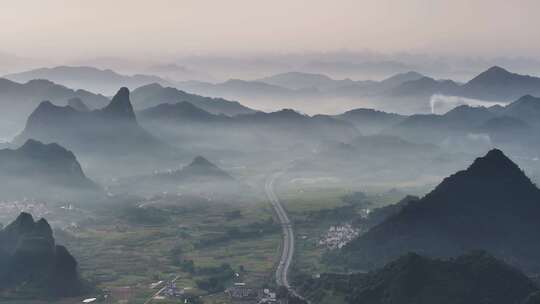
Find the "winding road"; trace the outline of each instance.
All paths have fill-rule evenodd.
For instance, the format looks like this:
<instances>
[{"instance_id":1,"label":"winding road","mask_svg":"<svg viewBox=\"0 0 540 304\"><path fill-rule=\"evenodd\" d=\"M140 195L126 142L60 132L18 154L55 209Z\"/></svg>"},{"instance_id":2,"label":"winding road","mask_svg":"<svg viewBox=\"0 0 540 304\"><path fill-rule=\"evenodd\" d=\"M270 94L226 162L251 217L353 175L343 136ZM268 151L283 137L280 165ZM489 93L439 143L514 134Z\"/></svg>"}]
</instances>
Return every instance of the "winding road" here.
<instances>
[{"instance_id":1,"label":"winding road","mask_svg":"<svg viewBox=\"0 0 540 304\"><path fill-rule=\"evenodd\" d=\"M294 254L294 246L295 244L293 228L286 212L274 191L274 182L284 172L279 172L271 175L267 180L265 186L266 194L274 209L282 226L283 234L282 252L279 263L276 270L276 284L279 286L283 286L290 290L292 290L288 280L288 274Z\"/></svg>"},{"instance_id":2,"label":"winding road","mask_svg":"<svg viewBox=\"0 0 540 304\"><path fill-rule=\"evenodd\" d=\"M288 273L293 259L295 247L295 243L293 227L286 212L281 203L274 190L274 184L277 178L278 178L285 172L278 172L271 175L267 180L265 184L265 192L273 207L281 224L283 232L282 250L280 260L275 273L277 285L287 288L290 293L309 304L311 304L311 302L296 292L291 286L288 280Z\"/></svg>"}]
</instances>

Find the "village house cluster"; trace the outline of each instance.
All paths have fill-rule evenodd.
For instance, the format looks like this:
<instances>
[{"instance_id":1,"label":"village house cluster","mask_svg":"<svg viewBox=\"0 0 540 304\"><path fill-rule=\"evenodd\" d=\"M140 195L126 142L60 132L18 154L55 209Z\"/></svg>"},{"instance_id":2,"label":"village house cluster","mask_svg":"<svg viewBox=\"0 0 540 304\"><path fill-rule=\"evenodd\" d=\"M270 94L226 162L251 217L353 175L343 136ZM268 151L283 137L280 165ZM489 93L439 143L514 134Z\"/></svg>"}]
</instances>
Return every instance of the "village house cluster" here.
<instances>
[{"instance_id":1,"label":"village house cluster","mask_svg":"<svg viewBox=\"0 0 540 304\"><path fill-rule=\"evenodd\" d=\"M244 283L235 283L235 285L229 288L225 291L233 300L237 301L241 301L244 303L262 304L267 303L279 303L276 296L276 293L268 289L253 288L249 287Z\"/></svg>"},{"instance_id":2,"label":"village house cluster","mask_svg":"<svg viewBox=\"0 0 540 304\"><path fill-rule=\"evenodd\" d=\"M319 245L327 248L328 249L336 249L341 248L351 241L359 235L359 230L354 228L351 224L346 224L341 226L331 226L328 230L322 237L319 241Z\"/></svg>"}]
</instances>

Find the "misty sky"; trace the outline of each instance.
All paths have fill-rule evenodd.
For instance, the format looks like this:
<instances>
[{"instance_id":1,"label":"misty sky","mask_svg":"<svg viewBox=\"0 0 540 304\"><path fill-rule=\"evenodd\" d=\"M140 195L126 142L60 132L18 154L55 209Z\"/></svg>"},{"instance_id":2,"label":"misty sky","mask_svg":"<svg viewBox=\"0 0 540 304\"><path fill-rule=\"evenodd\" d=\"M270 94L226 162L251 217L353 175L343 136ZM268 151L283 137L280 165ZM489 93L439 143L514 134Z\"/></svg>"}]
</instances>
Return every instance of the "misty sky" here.
<instances>
[{"instance_id":1,"label":"misty sky","mask_svg":"<svg viewBox=\"0 0 540 304\"><path fill-rule=\"evenodd\" d=\"M369 49L384 52L426 52L438 54L501 56L536 56L540 52L539 25L540 1L536 0L337 0L210 0L32 0L0 0L0 19L2 23L0 30L0 52L16 54L23 56L86 57L109 55L122 55L126 56L255 53L354 50Z\"/></svg>"}]
</instances>

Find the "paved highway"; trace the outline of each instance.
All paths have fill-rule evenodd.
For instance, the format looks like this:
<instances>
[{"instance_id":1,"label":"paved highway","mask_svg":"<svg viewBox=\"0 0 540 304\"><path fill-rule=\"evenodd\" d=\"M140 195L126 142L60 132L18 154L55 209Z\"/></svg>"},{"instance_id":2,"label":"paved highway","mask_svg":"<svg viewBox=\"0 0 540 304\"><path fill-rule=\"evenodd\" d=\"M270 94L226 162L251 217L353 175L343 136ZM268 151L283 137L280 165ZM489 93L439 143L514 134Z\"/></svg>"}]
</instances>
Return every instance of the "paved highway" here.
<instances>
[{"instance_id":1,"label":"paved highway","mask_svg":"<svg viewBox=\"0 0 540 304\"><path fill-rule=\"evenodd\" d=\"M282 226L283 232L282 252L278 266L276 270L276 282L278 286L283 286L290 290L290 285L288 279L288 274L294 254L294 235L292 226L287 214L274 191L274 182L279 176L283 174L281 171L270 176L267 180L265 186L266 194L272 205Z\"/></svg>"}]
</instances>

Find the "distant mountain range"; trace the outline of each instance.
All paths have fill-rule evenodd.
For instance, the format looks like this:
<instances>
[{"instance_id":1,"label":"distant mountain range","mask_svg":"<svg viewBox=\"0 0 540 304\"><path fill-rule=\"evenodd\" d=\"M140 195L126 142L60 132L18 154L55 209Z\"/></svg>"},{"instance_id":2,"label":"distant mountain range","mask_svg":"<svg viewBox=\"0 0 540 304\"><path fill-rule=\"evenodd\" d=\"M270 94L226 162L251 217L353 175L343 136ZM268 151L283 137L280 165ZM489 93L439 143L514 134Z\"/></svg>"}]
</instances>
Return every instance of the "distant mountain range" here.
<instances>
[{"instance_id":1,"label":"distant mountain range","mask_svg":"<svg viewBox=\"0 0 540 304\"><path fill-rule=\"evenodd\" d=\"M255 80L247 80L233 79L220 83L215 84L206 82L197 82L191 81L178 83L177 87L193 92L210 96L222 96L228 98L245 100L250 98L257 99L288 98L301 99L306 98L310 98L318 100L322 98L352 97L369 96L380 94L408 81L413 81L424 76L414 72L409 72L395 75L382 81L354 81L349 79L339 80L335 80L325 75L296 72L290 72L275 75Z\"/></svg>"},{"instance_id":2,"label":"distant mountain range","mask_svg":"<svg viewBox=\"0 0 540 304\"><path fill-rule=\"evenodd\" d=\"M244 149L260 149L264 146L272 149L317 142L324 139L347 140L359 135L354 126L348 122L324 115L308 116L289 109L269 113L259 112L237 115L232 117L212 114L186 102L171 104L164 104L141 111L139 115L141 123L155 134L165 138L169 142L192 140L208 144L213 144L218 147L230 147L235 144Z\"/></svg>"},{"instance_id":3,"label":"distant mountain range","mask_svg":"<svg viewBox=\"0 0 540 304\"><path fill-rule=\"evenodd\" d=\"M88 112L89 110L102 108L110 103L110 99L106 96L79 89L74 90L47 80L31 80L25 83L19 83L6 79L0 78L0 105L3 109L0 113L0 140L8 141L24 127L24 123L33 110L43 101L49 101L53 104L62 106L68 105L80 112ZM210 98L187 93L170 87L164 87L150 80L149 85L140 86L132 94L132 98L137 109L142 109L164 103L175 103L183 101L191 102L200 108L215 114L223 114L231 116L239 114L252 113L256 111L235 102L219 98ZM114 87L116 83L124 83L126 82L111 81L107 85Z\"/></svg>"},{"instance_id":4,"label":"distant mountain range","mask_svg":"<svg viewBox=\"0 0 540 304\"><path fill-rule=\"evenodd\" d=\"M176 82L149 75L137 75L131 76L121 75L110 70L101 70L89 67L77 67L61 66L34 70L5 76L16 81L27 81L33 79L46 79L72 87L78 87L111 95L119 86L126 86L133 89L155 83L163 87L152 86L146 87L139 92L135 91L133 99L136 107L140 109L157 105L164 102L171 103L187 101L211 113L219 113L207 105L209 98L205 101L183 91L202 95L241 101L246 104L275 109L287 102L302 109L314 109L318 106L328 107L329 102L343 103L343 107L350 107L350 103L409 114L432 111L430 101L433 95L455 96L492 102L509 102L527 94L540 96L540 78L512 73L500 67L495 66L488 69L464 84L449 80L441 80L429 77L413 71L403 72L379 81L367 80L333 79L323 74L300 72L288 72L251 80L231 79L218 83L204 82L195 80ZM252 109L240 109L239 105L227 104L226 108L221 108L220 113L232 115ZM175 65L162 67L158 70L183 70Z\"/></svg>"},{"instance_id":5,"label":"distant mountain range","mask_svg":"<svg viewBox=\"0 0 540 304\"><path fill-rule=\"evenodd\" d=\"M200 123L222 121L226 121L230 120L230 117L223 115L218 115L210 113L186 101L175 103L163 103L153 107L148 108L137 113L139 118L141 121L157 121L183 124L186 123Z\"/></svg>"},{"instance_id":6,"label":"distant mountain range","mask_svg":"<svg viewBox=\"0 0 540 304\"><path fill-rule=\"evenodd\" d=\"M439 80L414 72L405 72L380 81L355 81L348 79L336 80L324 75L296 72L283 73L251 81L235 79L216 84L201 82L178 82L177 87L196 93L211 96L219 96L248 102L252 100L291 100L289 101L311 100L317 105L325 102L344 102L344 100L369 101L374 107L408 113L427 112L431 110L430 99L435 94L477 99L489 102L509 102L527 94L540 95L540 78L516 74L499 67L492 67L464 84L449 80Z\"/></svg>"},{"instance_id":7,"label":"distant mountain range","mask_svg":"<svg viewBox=\"0 0 540 304\"><path fill-rule=\"evenodd\" d=\"M505 106L481 107L459 106L442 115L435 115L431 114L423 115L419 114L410 116L388 125L386 129L380 129L383 133L397 136L415 142L432 143L444 146L454 150L462 149L464 145L470 148L478 144L483 144L478 148L483 149L487 146L495 145L507 147L507 149L521 149L519 151L534 150L540 143L536 136L540 126L540 98L526 95ZM479 136L484 138L483 143L479 142ZM522 145L525 141L529 145Z\"/></svg>"},{"instance_id":8,"label":"distant mountain range","mask_svg":"<svg viewBox=\"0 0 540 304\"><path fill-rule=\"evenodd\" d=\"M87 178L74 154L57 144L46 144L30 139L16 150L6 149L0 150L0 195L3 199L14 198L20 199L26 197L65 199L90 194L96 194L100 192L99 188L94 182Z\"/></svg>"},{"instance_id":9,"label":"distant mountain range","mask_svg":"<svg viewBox=\"0 0 540 304\"><path fill-rule=\"evenodd\" d=\"M462 96L486 100L507 101L511 101L528 94L538 96L540 96L540 78L531 76L512 73L498 66L494 66L474 78L462 86L459 95Z\"/></svg>"},{"instance_id":10,"label":"distant mountain range","mask_svg":"<svg viewBox=\"0 0 540 304\"><path fill-rule=\"evenodd\" d=\"M417 252L434 257L446 257L459 255L469 250L482 249L528 272L537 272L540 268L537 257L540 252L540 248L535 240L539 237L535 231L540 231L540 225L537 219L540 215L540 191L514 162L510 160L499 150L492 150L483 157L477 158L469 168L449 176L431 192L419 200L410 202L398 213L390 217L349 244L343 249L342 258L349 265L362 269L378 267L408 252Z\"/></svg>"},{"instance_id":11,"label":"distant mountain range","mask_svg":"<svg viewBox=\"0 0 540 304\"><path fill-rule=\"evenodd\" d=\"M399 123L407 118L407 116L379 111L372 109L359 108L334 116L335 118L352 123L362 134L367 135L378 133L381 131Z\"/></svg>"},{"instance_id":12,"label":"distant mountain range","mask_svg":"<svg viewBox=\"0 0 540 304\"><path fill-rule=\"evenodd\" d=\"M58 67L36 69L24 72L6 75L4 77L13 81L20 82L25 82L37 79L44 79L72 88L83 88L90 91L100 93L109 96L113 95L120 87L127 87L132 90L141 86L153 83L159 83L163 85L171 85L171 82L159 77L151 75L145 75L137 74L132 76L122 75L108 69L104 70L86 66L56 66Z\"/></svg>"},{"instance_id":13,"label":"distant mountain range","mask_svg":"<svg viewBox=\"0 0 540 304\"><path fill-rule=\"evenodd\" d=\"M175 81L200 80L208 80L213 79L211 75L182 66L175 64L161 64L157 65L154 65L146 69L146 73L154 75Z\"/></svg>"},{"instance_id":14,"label":"distant mountain range","mask_svg":"<svg viewBox=\"0 0 540 304\"><path fill-rule=\"evenodd\" d=\"M138 109L143 109L156 106L163 103L167 103L174 104L180 102L188 102L201 109L213 114L224 114L230 116L241 114L247 114L256 112L254 110L244 106L237 102L227 100L220 98L211 98L187 93L172 87L164 87L156 83L140 87L133 91L131 95L134 106Z\"/></svg>"},{"instance_id":15,"label":"distant mountain range","mask_svg":"<svg viewBox=\"0 0 540 304\"><path fill-rule=\"evenodd\" d=\"M98 108L104 106L110 102L108 98L102 95L98 95L84 90L74 90L54 83L48 80L32 80L25 83L19 83L6 79L0 78L0 105L2 108L0 115L0 137L9 137L20 131L24 125L24 122L28 116L37 105L44 100L52 100L59 104L63 105L67 104L69 99L78 98L83 101L91 108Z\"/></svg>"},{"instance_id":16,"label":"distant mountain range","mask_svg":"<svg viewBox=\"0 0 540 304\"><path fill-rule=\"evenodd\" d=\"M339 80L335 80L323 74L316 74L297 72L288 72L262 78L255 81L269 84L270 85L278 86L292 90L315 89L327 90L343 86L355 84L355 82L349 79Z\"/></svg>"},{"instance_id":17,"label":"distant mountain range","mask_svg":"<svg viewBox=\"0 0 540 304\"><path fill-rule=\"evenodd\" d=\"M75 259L64 246L56 244L51 227L44 218L36 222L29 213L21 213L17 219L0 231L0 290L3 300L11 299L16 302L21 299L43 300L57 297L78 296L85 292L85 287L79 276Z\"/></svg>"},{"instance_id":18,"label":"distant mountain range","mask_svg":"<svg viewBox=\"0 0 540 304\"><path fill-rule=\"evenodd\" d=\"M529 301L538 294L538 285L518 270L482 251L474 251L455 258L445 259L435 259L414 253L407 253L390 262L380 269L364 274L322 274L317 278L306 278L300 281L297 288L314 303L336 303L335 299L343 300L338 303L395 304L413 303L420 304L434 303L443 304L460 304L483 303L499 304L516 303L538 303Z\"/></svg>"},{"instance_id":19,"label":"distant mountain range","mask_svg":"<svg viewBox=\"0 0 540 304\"><path fill-rule=\"evenodd\" d=\"M56 142L68 148L87 161L91 160L96 163L90 169L96 167L113 170L115 167L133 170L145 165L151 166L154 161L163 162L179 158L178 150L159 140L144 129L139 125L132 106L127 88L121 88L106 107L97 110L87 111L81 111L68 106L57 106L47 101L41 103L28 118L25 128L15 139L14 143L20 143L30 139L36 139L47 143ZM121 166L127 161L133 161L139 165Z\"/></svg>"}]
</instances>

